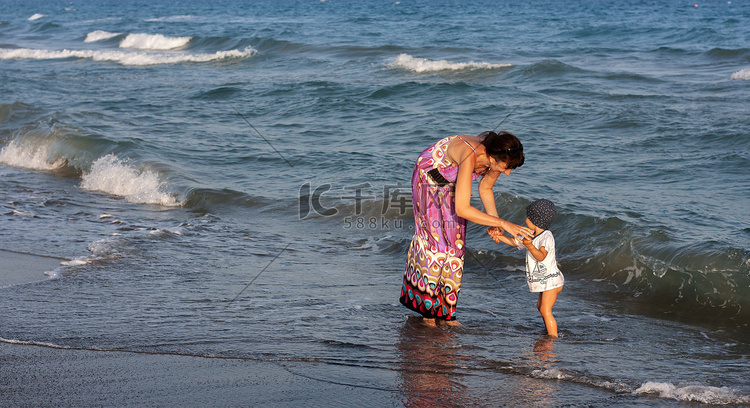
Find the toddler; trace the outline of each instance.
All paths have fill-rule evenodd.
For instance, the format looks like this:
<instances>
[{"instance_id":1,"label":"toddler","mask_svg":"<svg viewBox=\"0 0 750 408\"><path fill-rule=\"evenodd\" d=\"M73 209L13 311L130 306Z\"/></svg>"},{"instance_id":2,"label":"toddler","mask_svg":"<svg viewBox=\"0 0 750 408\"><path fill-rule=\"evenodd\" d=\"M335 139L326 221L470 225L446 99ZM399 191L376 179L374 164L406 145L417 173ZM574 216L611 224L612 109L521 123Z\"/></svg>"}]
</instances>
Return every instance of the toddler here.
<instances>
[{"instance_id":1,"label":"toddler","mask_svg":"<svg viewBox=\"0 0 750 408\"><path fill-rule=\"evenodd\" d=\"M557 323L552 314L551 310L564 284L564 277L557 265L555 253L555 243L553 235L548 229L556 216L556 208L552 202L544 199L532 202L526 209L526 225L534 231L531 239L525 238L520 242L516 239L506 235L490 233L497 242L501 241L511 246L527 250L526 259L526 275L530 292L539 292L537 308L542 316L549 336L558 337Z\"/></svg>"}]
</instances>

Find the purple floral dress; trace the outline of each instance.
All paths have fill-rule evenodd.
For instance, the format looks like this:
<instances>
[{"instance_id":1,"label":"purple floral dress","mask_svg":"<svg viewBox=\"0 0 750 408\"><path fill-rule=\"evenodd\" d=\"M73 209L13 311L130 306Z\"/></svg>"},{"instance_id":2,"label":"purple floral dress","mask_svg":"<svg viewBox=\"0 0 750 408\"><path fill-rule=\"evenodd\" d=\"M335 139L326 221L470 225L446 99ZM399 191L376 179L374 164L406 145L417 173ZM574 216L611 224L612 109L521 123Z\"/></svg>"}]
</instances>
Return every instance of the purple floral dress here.
<instances>
[{"instance_id":1,"label":"purple floral dress","mask_svg":"<svg viewBox=\"0 0 750 408\"><path fill-rule=\"evenodd\" d=\"M466 219L457 216L455 210L455 183L458 173L458 164L452 161L446 153L450 142L458 138L474 149L469 143L459 136L453 136L441 140L423 152L417 160L412 178L413 208L415 220L415 233L412 239L408 253L400 301L406 307L421 314L426 318L454 320L461 284L465 250ZM472 181L483 174L472 173Z\"/></svg>"}]
</instances>

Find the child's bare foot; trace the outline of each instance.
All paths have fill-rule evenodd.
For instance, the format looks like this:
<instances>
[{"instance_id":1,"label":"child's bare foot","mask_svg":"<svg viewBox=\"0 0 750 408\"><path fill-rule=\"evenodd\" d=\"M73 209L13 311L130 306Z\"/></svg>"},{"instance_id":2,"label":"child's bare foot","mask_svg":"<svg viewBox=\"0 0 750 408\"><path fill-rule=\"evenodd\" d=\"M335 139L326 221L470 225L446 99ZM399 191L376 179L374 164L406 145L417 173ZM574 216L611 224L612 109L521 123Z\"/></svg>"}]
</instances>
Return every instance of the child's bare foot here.
<instances>
[{"instance_id":1,"label":"child's bare foot","mask_svg":"<svg viewBox=\"0 0 750 408\"><path fill-rule=\"evenodd\" d=\"M444 320L440 321L441 326L442 325L451 326L461 326L462 324L456 320Z\"/></svg>"},{"instance_id":2,"label":"child's bare foot","mask_svg":"<svg viewBox=\"0 0 750 408\"><path fill-rule=\"evenodd\" d=\"M423 318L423 324L428 327L437 327L435 318Z\"/></svg>"}]
</instances>

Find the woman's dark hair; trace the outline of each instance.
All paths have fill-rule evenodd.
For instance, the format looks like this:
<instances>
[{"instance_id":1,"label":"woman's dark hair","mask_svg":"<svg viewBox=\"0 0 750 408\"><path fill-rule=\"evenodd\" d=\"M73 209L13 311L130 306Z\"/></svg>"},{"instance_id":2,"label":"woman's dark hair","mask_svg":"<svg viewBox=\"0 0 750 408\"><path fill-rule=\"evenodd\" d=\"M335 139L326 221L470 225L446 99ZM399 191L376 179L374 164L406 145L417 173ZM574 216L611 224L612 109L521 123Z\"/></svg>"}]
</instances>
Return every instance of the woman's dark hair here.
<instances>
[{"instance_id":1,"label":"woman's dark hair","mask_svg":"<svg viewBox=\"0 0 750 408\"><path fill-rule=\"evenodd\" d=\"M489 130L478 135L478 137L483 138L482 145L485 145L486 153L497 161L506 163L508 169L514 169L523 165L525 158L523 151L523 146L518 138L510 132L504 131L497 133Z\"/></svg>"}]
</instances>

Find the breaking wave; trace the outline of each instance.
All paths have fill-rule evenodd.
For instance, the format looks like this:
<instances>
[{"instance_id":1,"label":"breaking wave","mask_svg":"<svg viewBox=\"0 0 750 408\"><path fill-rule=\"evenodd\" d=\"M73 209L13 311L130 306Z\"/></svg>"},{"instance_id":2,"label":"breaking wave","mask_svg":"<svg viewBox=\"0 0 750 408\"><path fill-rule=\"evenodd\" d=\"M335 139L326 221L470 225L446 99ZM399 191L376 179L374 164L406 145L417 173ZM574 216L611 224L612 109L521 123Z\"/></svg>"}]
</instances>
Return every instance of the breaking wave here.
<instances>
[{"instance_id":1,"label":"breaking wave","mask_svg":"<svg viewBox=\"0 0 750 408\"><path fill-rule=\"evenodd\" d=\"M50 153L48 146L23 145L19 142L14 140L0 150L0 163L15 167L25 168L44 171L52 171L57 170L67 165L67 161Z\"/></svg>"},{"instance_id":2,"label":"breaking wave","mask_svg":"<svg viewBox=\"0 0 750 408\"><path fill-rule=\"evenodd\" d=\"M192 37L169 37L158 34L128 34L120 43L120 48L126 48L144 50L174 50L183 48L189 43Z\"/></svg>"},{"instance_id":3,"label":"breaking wave","mask_svg":"<svg viewBox=\"0 0 750 408\"><path fill-rule=\"evenodd\" d=\"M486 62L473 62L464 63L441 60L436 61L422 58L416 58L402 52L393 62L387 65L392 68L401 69L421 74L448 71L487 70L509 67L513 64L493 64Z\"/></svg>"},{"instance_id":4,"label":"breaking wave","mask_svg":"<svg viewBox=\"0 0 750 408\"><path fill-rule=\"evenodd\" d=\"M212 53L186 54L128 51L74 50L53 50L20 48L16 49L0 48L0 59L6 60L15 59L61 59L72 58L91 59L95 61L109 61L118 63L122 65L139 66L170 64L189 62L207 62L231 59L242 59L251 57L257 54L256 50L251 47L247 47L242 50L237 49Z\"/></svg>"},{"instance_id":5,"label":"breaking wave","mask_svg":"<svg viewBox=\"0 0 750 408\"><path fill-rule=\"evenodd\" d=\"M83 173L81 186L83 189L106 193L112 195L123 197L130 202L144 204L156 204L166 206L180 206L181 204L174 196L168 193L158 174L152 171L140 169L124 160L120 160L114 154L109 154L93 162L90 172Z\"/></svg>"},{"instance_id":6,"label":"breaking wave","mask_svg":"<svg viewBox=\"0 0 750 408\"><path fill-rule=\"evenodd\" d=\"M84 42L95 42L107 40L121 35L121 33L113 33L101 30L97 30L87 34L87 36Z\"/></svg>"}]
</instances>

